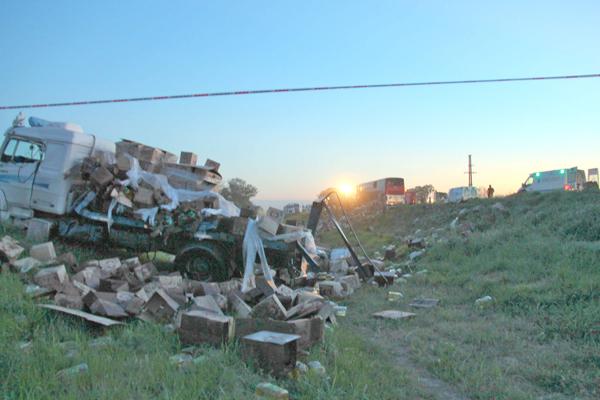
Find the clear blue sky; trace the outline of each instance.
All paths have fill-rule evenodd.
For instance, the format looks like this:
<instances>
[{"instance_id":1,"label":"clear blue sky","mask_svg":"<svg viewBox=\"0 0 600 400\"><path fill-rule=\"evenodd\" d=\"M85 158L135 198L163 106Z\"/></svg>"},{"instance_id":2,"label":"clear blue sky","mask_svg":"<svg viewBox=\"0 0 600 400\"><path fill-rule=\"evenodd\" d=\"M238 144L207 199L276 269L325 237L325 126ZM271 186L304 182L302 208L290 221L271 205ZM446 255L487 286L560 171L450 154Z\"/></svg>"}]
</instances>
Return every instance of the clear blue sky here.
<instances>
[{"instance_id":1,"label":"clear blue sky","mask_svg":"<svg viewBox=\"0 0 600 400\"><path fill-rule=\"evenodd\" d=\"M295 1L223 1L215 2L185 1L1 1L0 6L0 105L266 88L590 73L600 73L600 1ZM25 113L52 120L77 122L88 131L110 139L131 138L174 151L189 150L221 162L224 178L240 177L258 186L261 200L311 199L319 190L343 181L358 182L389 176L403 176L408 186L432 183L441 191L465 183L466 154L473 153L477 185L493 184L501 194L513 192L531 171L576 166L586 168L600 166L600 79L577 81L516 83L496 85L426 87L230 97L30 110ZM8 127L17 112L0 110L0 122Z\"/></svg>"}]
</instances>

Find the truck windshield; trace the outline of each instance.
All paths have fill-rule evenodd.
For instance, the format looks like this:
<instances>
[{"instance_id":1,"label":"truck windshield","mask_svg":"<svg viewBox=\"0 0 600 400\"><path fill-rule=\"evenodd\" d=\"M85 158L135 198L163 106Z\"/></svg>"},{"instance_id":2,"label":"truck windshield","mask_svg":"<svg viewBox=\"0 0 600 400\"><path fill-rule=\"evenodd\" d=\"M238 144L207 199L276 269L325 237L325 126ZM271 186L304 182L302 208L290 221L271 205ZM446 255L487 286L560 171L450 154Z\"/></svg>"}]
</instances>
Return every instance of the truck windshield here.
<instances>
[{"instance_id":1,"label":"truck windshield","mask_svg":"<svg viewBox=\"0 0 600 400\"><path fill-rule=\"evenodd\" d=\"M6 144L1 157L1 162L30 163L38 162L42 160L44 155L41 145L27 140L13 138Z\"/></svg>"}]
</instances>

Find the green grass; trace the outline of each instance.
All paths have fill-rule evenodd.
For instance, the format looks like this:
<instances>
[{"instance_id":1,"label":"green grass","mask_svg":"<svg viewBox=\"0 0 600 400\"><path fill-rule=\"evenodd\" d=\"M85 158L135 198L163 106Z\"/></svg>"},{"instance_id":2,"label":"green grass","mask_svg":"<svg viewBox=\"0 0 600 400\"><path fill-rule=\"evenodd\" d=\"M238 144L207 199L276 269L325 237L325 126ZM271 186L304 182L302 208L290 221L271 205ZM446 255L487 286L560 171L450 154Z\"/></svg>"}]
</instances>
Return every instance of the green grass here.
<instances>
[{"instance_id":1,"label":"green grass","mask_svg":"<svg viewBox=\"0 0 600 400\"><path fill-rule=\"evenodd\" d=\"M412 383L411 370L394 365L394 360L357 333L336 327L328 329L325 344L313 347L308 359L321 361L328 371L328 379L310 373L297 379L276 379L264 375L242 362L236 342L222 349L207 347L196 347L196 356L203 356L201 363L182 369L169 361L170 357L181 352L183 347L175 333L168 332L161 326L133 320L125 326L103 330L89 326L78 320L36 307L35 302L23 294L23 284L15 274L1 274L0 279L0 397L7 399L45 398L100 399L152 399L157 398L180 399L200 398L205 399L252 399L256 384L265 381L270 381L288 389L294 399L367 399L428 398ZM104 257L110 254L109 249L101 249L99 253L89 247L76 247L63 243L58 246L63 250L72 250L80 260ZM66 378L57 377L57 371L85 362L90 367L86 373ZM110 344L100 348L92 347L93 340L103 335L112 339ZM9 233L20 238L19 232L4 229L3 234ZM19 347L25 343L31 343L26 349ZM131 255L123 252L122 257ZM399 383L390 386L388 382Z\"/></svg>"},{"instance_id":2,"label":"green grass","mask_svg":"<svg viewBox=\"0 0 600 400\"><path fill-rule=\"evenodd\" d=\"M509 210L508 214L492 210L491 205L497 201L480 200L460 205L443 205L404 207L366 221L357 220L359 236L366 235L371 251L390 243L401 244L400 238L413 234L417 228L434 244L412 268L428 272L392 288L404 293L405 299L394 306L403 310L414 297L427 296L439 298L442 305L436 309L419 311L416 319L401 324L383 324L369 320L369 313L389 307L382 293L363 292L351 299L351 306L358 307L358 312L349 314L348 329L363 329L367 325L382 331L375 341L385 348L393 344L409 347L412 361L426 368L437 377L452 384L470 397L476 399L530 399L551 394L555 398L581 398L592 399L600 397L600 196L596 193L552 193L517 196L500 200ZM459 220L471 226L473 233L462 234L460 227L454 231L448 226L463 208L469 209ZM476 298L492 295L494 302L482 308L473 305ZM370 232L367 226L374 226L382 233ZM436 242L430 237L433 232L442 239Z\"/></svg>"},{"instance_id":3,"label":"green grass","mask_svg":"<svg viewBox=\"0 0 600 400\"><path fill-rule=\"evenodd\" d=\"M198 348L205 361L185 370L170 364L169 357L182 351L177 336L157 326L137 321L103 332L77 321L36 307L33 301L23 296L23 285L14 274L0 275L0 389L2 398L198 398L249 399L258 382L271 381L289 390L293 399L392 399L445 398L443 391L424 388L421 379L427 373L473 399L600 399L600 195L593 193L553 193L544 195L532 194L496 200L479 200L457 205L431 205L400 207L381 215L356 217L352 222L371 253L388 244L396 244L402 257L397 263L404 266L407 236L424 236L430 245L424 257L404 269L428 270L388 289L365 286L344 302L349 312L333 329L328 329L325 343L312 349L307 359L322 361L328 372L329 380L312 374L296 379L273 379L242 363L235 343L224 349ZM373 320L370 313L392 308L409 310L408 302L417 297L435 297L441 300L439 308L417 311L417 318L405 321ZM80 260L109 256L110 250L61 244L61 249L73 251ZM57 371L82 362L89 364L89 372L65 380L56 377ZM112 345L99 349L90 348L90 341L102 334L112 337ZM321 244L340 245L335 232L319 234ZM401 291L405 298L393 304L386 300L387 290ZM491 295L495 301L481 308L473 302L485 295ZM493 211L490 205L500 200L510 212ZM466 209L456 230L449 227L462 209ZM26 351L18 347L20 343L29 341L33 344Z\"/></svg>"}]
</instances>

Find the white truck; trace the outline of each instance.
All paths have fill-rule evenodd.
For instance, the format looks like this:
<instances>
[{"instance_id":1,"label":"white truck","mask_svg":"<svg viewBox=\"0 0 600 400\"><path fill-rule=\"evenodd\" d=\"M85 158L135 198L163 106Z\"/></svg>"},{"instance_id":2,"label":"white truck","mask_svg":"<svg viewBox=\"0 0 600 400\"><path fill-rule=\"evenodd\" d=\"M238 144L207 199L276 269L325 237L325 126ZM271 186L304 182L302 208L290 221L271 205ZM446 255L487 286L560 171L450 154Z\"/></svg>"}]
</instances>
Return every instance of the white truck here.
<instances>
[{"instance_id":1,"label":"white truck","mask_svg":"<svg viewBox=\"0 0 600 400\"><path fill-rule=\"evenodd\" d=\"M6 131L0 158L0 210L5 218L10 216L31 217L35 211L57 215L64 215L72 209L74 199L71 191L72 183L67 175L69 171L83 160L98 151L115 153L115 144L84 132L80 126L70 123L59 123L30 118L31 127L21 126L18 120Z\"/></svg>"},{"instance_id":2,"label":"white truck","mask_svg":"<svg viewBox=\"0 0 600 400\"><path fill-rule=\"evenodd\" d=\"M245 262L242 249L249 218L240 216L240 210L213 190L197 189L176 189L166 182L168 176L136 170L141 179L152 179L169 186L170 201L189 204L181 207L169 204L157 208L153 218L161 218L161 223L149 218L133 218L126 213L119 212L122 202L107 213L99 212L91 206L102 194L81 186L81 175L75 174L90 156L106 160L114 157L118 145L84 132L80 126L70 123L51 122L33 118L29 119L29 127L24 126L24 118L20 115L6 132L0 155L0 213L4 219L12 218L25 219L35 216L54 221L56 233L62 238L128 248L138 251L152 251L159 250L176 255L174 266L190 279L224 281L235 275L241 276ZM297 272L302 257L310 257L298 252L297 243L266 238L262 240L265 253L275 264ZM218 206L201 206L191 209L192 200L218 198ZM194 169L207 169L210 178L221 177L215 166L199 166ZM174 168L181 165L175 164L168 168Z\"/></svg>"},{"instance_id":3,"label":"white truck","mask_svg":"<svg viewBox=\"0 0 600 400\"><path fill-rule=\"evenodd\" d=\"M586 181L585 172L575 167L570 168L559 169L547 171L543 171L531 173L521 187L519 192L538 192L561 191L582 191L585 187Z\"/></svg>"}]
</instances>

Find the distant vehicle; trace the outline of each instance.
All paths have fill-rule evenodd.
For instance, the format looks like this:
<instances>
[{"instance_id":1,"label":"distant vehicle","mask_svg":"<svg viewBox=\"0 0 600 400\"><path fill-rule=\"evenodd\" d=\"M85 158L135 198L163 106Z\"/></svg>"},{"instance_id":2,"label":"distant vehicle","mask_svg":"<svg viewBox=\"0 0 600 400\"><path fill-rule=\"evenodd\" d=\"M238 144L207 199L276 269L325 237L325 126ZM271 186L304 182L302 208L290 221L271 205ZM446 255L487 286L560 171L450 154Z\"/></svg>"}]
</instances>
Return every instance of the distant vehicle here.
<instances>
[{"instance_id":1,"label":"distant vehicle","mask_svg":"<svg viewBox=\"0 0 600 400\"><path fill-rule=\"evenodd\" d=\"M436 192L436 202L446 202L448 199L448 193L440 192Z\"/></svg>"},{"instance_id":2,"label":"distant vehicle","mask_svg":"<svg viewBox=\"0 0 600 400\"><path fill-rule=\"evenodd\" d=\"M442 201L445 201L447 197L447 193L438 192L431 186L427 192L423 191L427 188L415 188L407 189L405 193L405 199L404 204L410 205L419 204L431 204Z\"/></svg>"},{"instance_id":3,"label":"distant vehicle","mask_svg":"<svg viewBox=\"0 0 600 400\"><path fill-rule=\"evenodd\" d=\"M357 185L357 200L359 204L364 204L373 201L381 201L388 205L404 204L405 187L403 178L393 178L385 178L374 181L364 183Z\"/></svg>"},{"instance_id":4,"label":"distant vehicle","mask_svg":"<svg viewBox=\"0 0 600 400\"><path fill-rule=\"evenodd\" d=\"M286 205L285 205L283 209L285 215L300 213L302 209L301 205L298 203L290 203Z\"/></svg>"},{"instance_id":5,"label":"distant vehicle","mask_svg":"<svg viewBox=\"0 0 600 400\"><path fill-rule=\"evenodd\" d=\"M531 173L518 192L533 192L566 191L580 191L584 189L586 180L585 172L575 167L571 168L537 172Z\"/></svg>"},{"instance_id":6,"label":"distant vehicle","mask_svg":"<svg viewBox=\"0 0 600 400\"><path fill-rule=\"evenodd\" d=\"M415 204L417 203L417 199L416 192L414 189L407 189L405 193L405 204L409 204L410 205Z\"/></svg>"},{"instance_id":7,"label":"distant vehicle","mask_svg":"<svg viewBox=\"0 0 600 400\"><path fill-rule=\"evenodd\" d=\"M484 197L483 192L486 189L479 188L472 186L468 186L464 187L459 187L451 188L448 193L447 197L447 201L453 203L457 203L463 201Z\"/></svg>"}]
</instances>

